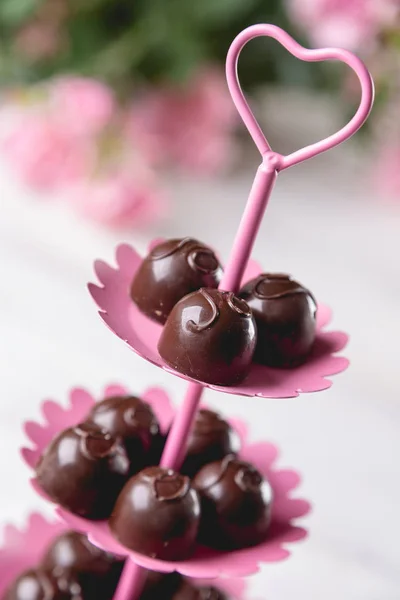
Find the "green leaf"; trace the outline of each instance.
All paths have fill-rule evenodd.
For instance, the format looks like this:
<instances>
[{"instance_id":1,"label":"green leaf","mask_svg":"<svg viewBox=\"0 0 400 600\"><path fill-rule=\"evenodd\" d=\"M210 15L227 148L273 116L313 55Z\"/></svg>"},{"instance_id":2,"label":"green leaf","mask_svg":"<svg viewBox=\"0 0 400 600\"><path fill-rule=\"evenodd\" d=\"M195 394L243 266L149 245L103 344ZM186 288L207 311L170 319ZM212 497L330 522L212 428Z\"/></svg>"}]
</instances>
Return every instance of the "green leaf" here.
<instances>
[{"instance_id":1,"label":"green leaf","mask_svg":"<svg viewBox=\"0 0 400 600\"><path fill-rule=\"evenodd\" d=\"M211 27L212 28L220 24L224 26L237 19L244 17L250 13L253 8L259 4L259 0L198 0L190 3L190 6L193 20ZM186 4L187 0L183 0Z\"/></svg>"},{"instance_id":2,"label":"green leaf","mask_svg":"<svg viewBox=\"0 0 400 600\"><path fill-rule=\"evenodd\" d=\"M15 26L21 24L31 16L40 6L43 0L0 0L0 21L6 26Z\"/></svg>"}]
</instances>

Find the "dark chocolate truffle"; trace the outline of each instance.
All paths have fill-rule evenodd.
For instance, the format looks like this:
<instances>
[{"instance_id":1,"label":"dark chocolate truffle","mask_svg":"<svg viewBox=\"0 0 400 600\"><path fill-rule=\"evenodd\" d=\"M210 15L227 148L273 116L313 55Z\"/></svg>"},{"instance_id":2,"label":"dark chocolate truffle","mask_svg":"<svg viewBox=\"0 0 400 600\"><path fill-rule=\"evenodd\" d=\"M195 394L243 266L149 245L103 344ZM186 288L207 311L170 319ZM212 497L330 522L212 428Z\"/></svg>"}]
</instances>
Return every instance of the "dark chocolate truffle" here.
<instances>
[{"instance_id":1,"label":"dark chocolate truffle","mask_svg":"<svg viewBox=\"0 0 400 600\"><path fill-rule=\"evenodd\" d=\"M42 569L30 569L21 574L8 589L3 600L83 600L82 592L80 587L76 580L60 572L57 578Z\"/></svg>"},{"instance_id":2,"label":"dark chocolate truffle","mask_svg":"<svg viewBox=\"0 0 400 600\"><path fill-rule=\"evenodd\" d=\"M124 448L119 439L91 425L85 423L72 428L66 429L53 440L42 456L36 468L37 479L40 486L52 500L73 513L92 520L106 519L109 515L120 491L128 478L130 468L129 461Z\"/></svg>"},{"instance_id":3,"label":"dark chocolate truffle","mask_svg":"<svg viewBox=\"0 0 400 600\"><path fill-rule=\"evenodd\" d=\"M187 557L193 550L198 530L200 518L200 504L197 492L191 487L189 478L173 471L159 467L148 467L130 479L123 489L114 508L109 522L111 530L118 541L128 548L146 555L164 560L179 560Z\"/></svg>"},{"instance_id":4,"label":"dark chocolate truffle","mask_svg":"<svg viewBox=\"0 0 400 600\"><path fill-rule=\"evenodd\" d=\"M176 572L166 574L153 571L147 571L146 581L145 586L140 596L140 600L171 600L172 596L182 583L182 576Z\"/></svg>"},{"instance_id":5,"label":"dark chocolate truffle","mask_svg":"<svg viewBox=\"0 0 400 600\"><path fill-rule=\"evenodd\" d=\"M200 409L196 415L193 427L189 437L186 456L180 472L192 477L197 473L200 468L208 463L219 460L230 454L236 454L240 449L240 439L236 431L215 411L204 409Z\"/></svg>"},{"instance_id":6,"label":"dark chocolate truffle","mask_svg":"<svg viewBox=\"0 0 400 600\"><path fill-rule=\"evenodd\" d=\"M247 304L232 293L211 289L202 289L187 296L175 305L165 325L159 340L158 349L161 356L167 364L183 374L207 383L229 386L240 382L248 375L255 348L257 336L255 322Z\"/></svg>"},{"instance_id":7,"label":"dark chocolate truffle","mask_svg":"<svg viewBox=\"0 0 400 600\"><path fill-rule=\"evenodd\" d=\"M157 418L149 404L134 396L120 396L107 398L95 405L89 414L87 422L94 423L112 435L121 439L125 447L130 462L132 475L143 469L144 467L158 463L161 453L164 441Z\"/></svg>"},{"instance_id":8,"label":"dark chocolate truffle","mask_svg":"<svg viewBox=\"0 0 400 600\"><path fill-rule=\"evenodd\" d=\"M252 465L232 457L227 456L221 461L211 463L202 468L193 480L193 487L199 492L201 500L201 513L200 538L203 543L218 549L229 550L252 546L262 542L266 539L271 518L272 490L270 485Z\"/></svg>"},{"instance_id":9,"label":"dark chocolate truffle","mask_svg":"<svg viewBox=\"0 0 400 600\"><path fill-rule=\"evenodd\" d=\"M41 566L47 571L57 575L60 569L73 575L79 583L85 598L98 597L107 600L112 597L118 583L123 566L123 560L103 551L90 543L85 535L72 531L68 531L56 538L48 549L42 560Z\"/></svg>"},{"instance_id":10,"label":"dark chocolate truffle","mask_svg":"<svg viewBox=\"0 0 400 600\"><path fill-rule=\"evenodd\" d=\"M171 600L228 600L226 595L222 592L213 587L209 586L203 587L196 587L187 581L184 581L172 597Z\"/></svg>"},{"instance_id":11,"label":"dark chocolate truffle","mask_svg":"<svg viewBox=\"0 0 400 600\"><path fill-rule=\"evenodd\" d=\"M150 318L160 323L164 323L176 303L186 295L202 287L217 288L222 276L222 269L218 260L211 249L199 241L189 238L173 239L163 242L152 249L148 256L144 259L135 276L131 288L131 297L141 311Z\"/></svg>"},{"instance_id":12,"label":"dark chocolate truffle","mask_svg":"<svg viewBox=\"0 0 400 600\"><path fill-rule=\"evenodd\" d=\"M317 306L314 297L308 290L285 274L263 274L248 282L241 290L239 294L249 305L256 321L258 332L255 360L262 364L277 367L294 367L305 360L311 349L315 339Z\"/></svg>"}]
</instances>

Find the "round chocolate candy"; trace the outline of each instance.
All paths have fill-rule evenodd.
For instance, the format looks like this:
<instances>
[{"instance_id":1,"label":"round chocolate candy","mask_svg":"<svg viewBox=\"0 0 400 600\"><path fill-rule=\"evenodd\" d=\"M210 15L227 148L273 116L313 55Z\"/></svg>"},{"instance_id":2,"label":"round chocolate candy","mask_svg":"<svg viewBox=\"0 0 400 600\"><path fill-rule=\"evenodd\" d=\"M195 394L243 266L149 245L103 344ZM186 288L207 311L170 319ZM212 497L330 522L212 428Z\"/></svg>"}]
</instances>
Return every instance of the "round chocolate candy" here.
<instances>
[{"instance_id":1,"label":"round chocolate candy","mask_svg":"<svg viewBox=\"0 0 400 600\"><path fill-rule=\"evenodd\" d=\"M305 360L311 349L315 339L317 306L314 297L308 290L285 274L268 274L264 273L247 283L240 291L239 296L245 300L251 309L257 325L258 333L255 360L262 364L275 367L294 367Z\"/></svg>"},{"instance_id":2,"label":"round chocolate candy","mask_svg":"<svg viewBox=\"0 0 400 600\"><path fill-rule=\"evenodd\" d=\"M52 573L56 576L60 569L64 572L71 573L79 583L85 597L100 597L109 600L116 588L123 566L123 561L112 555L103 551L92 544L85 535L72 531L68 531L55 539L42 559L41 566L47 571Z\"/></svg>"},{"instance_id":3,"label":"round chocolate candy","mask_svg":"<svg viewBox=\"0 0 400 600\"><path fill-rule=\"evenodd\" d=\"M248 375L256 344L257 333L254 319L247 304L230 292L204 288L185 297L177 303L168 318L159 340L158 349L161 356L167 364L183 374L206 383L229 386L240 382Z\"/></svg>"},{"instance_id":4,"label":"round chocolate candy","mask_svg":"<svg viewBox=\"0 0 400 600\"><path fill-rule=\"evenodd\" d=\"M193 550L198 530L200 518L200 504L197 492L191 487L189 478L173 471L159 467L148 467L130 479L123 489L114 508L109 522L111 530L117 540L127 548L152 557L164 560L179 560L187 557Z\"/></svg>"},{"instance_id":5,"label":"round chocolate candy","mask_svg":"<svg viewBox=\"0 0 400 600\"><path fill-rule=\"evenodd\" d=\"M240 438L234 429L217 412L206 409L200 409L196 415L194 424L189 437L186 456L180 472L192 477L197 473L200 468L208 463L224 458L227 454L236 454L240 449Z\"/></svg>"},{"instance_id":6,"label":"round chocolate candy","mask_svg":"<svg viewBox=\"0 0 400 600\"><path fill-rule=\"evenodd\" d=\"M131 297L141 311L150 318L160 323L164 323L176 303L186 295L202 287L217 288L222 276L222 268L214 253L209 247L198 241L189 237L182 239L173 239L163 242L152 249L148 256L144 259L135 276L131 286Z\"/></svg>"},{"instance_id":7,"label":"round chocolate candy","mask_svg":"<svg viewBox=\"0 0 400 600\"><path fill-rule=\"evenodd\" d=\"M94 423L112 435L121 439L125 447L131 466L131 476L149 465L157 464L160 458L164 441L157 418L149 404L134 396L120 396L107 398L96 404L89 414L87 422Z\"/></svg>"},{"instance_id":8,"label":"round chocolate candy","mask_svg":"<svg viewBox=\"0 0 400 600\"><path fill-rule=\"evenodd\" d=\"M147 571L145 586L140 596L140 600L156 600L160 599L171 600L173 594L181 584L182 580L182 577L179 573L175 572L168 574L161 573L153 571Z\"/></svg>"},{"instance_id":9,"label":"round chocolate candy","mask_svg":"<svg viewBox=\"0 0 400 600\"><path fill-rule=\"evenodd\" d=\"M36 468L36 472L38 483L47 495L55 502L73 513L92 520L106 519L110 514L113 506L118 495L129 476L130 464L124 448L119 439L89 424L84 423L75 427L66 429L53 440L42 456Z\"/></svg>"},{"instance_id":10,"label":"round chocolate candy","mask_svg":"<svg viewBox=\"0 0 400 600\"><path fill-rule=\"evenodd\" d=\"M213 587L209 586L203 587L196 587L187 581L183 581L179 588L172 597L171 600L227 600L227 596L222 592Z\"/></svg>"},{"instance_id":11,"label":"round chocolate candy","mask_svg":"<svg viewBox=\"0 0 400 600\"><path fill-rule=\"evenodd\" d=\"M234 457L229 456L220 461L214 462L202 468L193 480L193 487L199 492L201 500L201 514L200 539L204 544L223 550L230 550L252 546L262 542L266 539L271 518L272 492L271 486L253 466Z\"/></svg>"},{"instance_id":12,"label":"round chocolate candy","mask_svg":"<svg viewBox=\"0 0 400 600\"><path fill-rule=\"evenodd\" d=\"M8 589L3 600L83 600L82 591L78 582L69 575L59 572L57 578L42 569L30 569L21 574Z\"/></svg>"}]
</instances>

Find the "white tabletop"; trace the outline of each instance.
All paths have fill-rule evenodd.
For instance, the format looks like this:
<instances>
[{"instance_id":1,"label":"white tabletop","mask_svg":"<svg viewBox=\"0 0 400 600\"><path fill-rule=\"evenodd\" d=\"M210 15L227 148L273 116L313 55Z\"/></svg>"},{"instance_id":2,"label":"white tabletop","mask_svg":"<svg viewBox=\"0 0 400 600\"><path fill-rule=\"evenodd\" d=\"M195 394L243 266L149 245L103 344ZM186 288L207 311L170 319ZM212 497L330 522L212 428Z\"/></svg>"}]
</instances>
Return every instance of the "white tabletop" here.
<instances>
[{"instance_id":1,"label":"white tabletop","mask_svg":"<svg viewBox=\"0 0 400 600\"><path fill-rule=\"evenodd\" d=\"M279 465L298 468L305 476L301 494L313 501L314 511L307 521L310 539L294 546L292 558L278 565L268 565L252 580L250 597L278 600L398 600L400 596L399 514L400 404L396 386L400 331L399 304L400 208L380 203L362 183L362 168L347 149L333 152L280 176L255 248L255 256L270 270L288 271L313 290L317 297L335 308L334 326L352 333L347 353L353 363L345 374L335 377L332 390L291 400L242 399L206 391L207 401L229 414L245 416L251 424L251 437L255 440L267 439L276 442L282 450ZM92 263L95 257L112 258L114 245L123 238L143 249L151 236L194 236L217 246L226 257L252 180L254 168L241 170L229 179L215 181L181 177L167 183L174 201L169 219L150 230L123 236L104 232L79 220L64 207L34 198L2 170L0 174L0 266L1 382L0 425L1 521L21 523L29 510L38 509L51 515L51 508L35 496L28 483L29 472L22 464L17 450L23 441L22 420L38 417L40 399L51 397L64 402L70 386L83 385L97 393L110 381L121 381L139 394L149 384L163 384L178 404L185 384L142 361L109 332L98 317L85 286L93 278Z\"/></svg>"}]
</instances>

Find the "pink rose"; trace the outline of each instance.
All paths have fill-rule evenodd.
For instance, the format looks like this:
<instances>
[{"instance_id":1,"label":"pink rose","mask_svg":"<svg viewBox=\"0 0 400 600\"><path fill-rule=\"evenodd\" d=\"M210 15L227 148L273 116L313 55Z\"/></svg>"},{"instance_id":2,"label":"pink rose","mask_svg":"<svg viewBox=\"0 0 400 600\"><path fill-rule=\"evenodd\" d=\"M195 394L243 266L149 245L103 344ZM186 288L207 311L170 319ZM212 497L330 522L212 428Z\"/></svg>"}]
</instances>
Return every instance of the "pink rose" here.
<instances>
[{"instance_id":1,"label":"pink rose","mask_svg":"<svg viewBox=\"0 0 400 600\"><path fill-rule=\"evenodd\" d=\"M50 101L53 111L72 132L78 135L91 135L97 133L109 123L116 110L116 105L113 91L107 86L97 80L70 76L57 79L50 86Z\"/></svg>"},{"instance_id":2,"label":"pink rose","mask_svg":"<svg viewBox=\"0 0 400 600\"><path fill-rule=\"evenodd\" d=\"M319 46L337 46L355 50L362 48L368 49L375 40L380 31L386 27L391 25L399 12L398 0L285 0L293 23L300 25L309 35L314 45Z\"/></svg>"},{"instance_id":3,"label":"pink rose","mask_svg":"<svg viewBox=\"0 0 400 600\"><path fill-rule=\"evenodd\" d=\"M217 171L229 164L235 146L232 134L237 116L227 88L223 72L212 68L197 74L186 89L167 88L151 90L133 104L128 116L127 133L135 146L139 147L151 164L162 164L174 162L186 168L206 172Z\"/></svg>"},{"instance_id":4,"label":"pink rose","mask_svg":"<svg viewBox=\"0 0 400 600\"><path fill-rule=\"evenodd\" d=\"M42 190L53 190L75 181L85 176L90 172L93 162L92 150L89 145L71 135L68 129L60 127L60 123L52 120L41 114L27 113L16 123L12 130L7 131L2 143L2 149L6 158L27 184Z\"/></svg>"},{"instance_id":5,"label":"pink rose","mask_svg":"<svg viewBox=\"0 0 400 600\"><path fill-rule=\"evenodd\" d=\"M154 183L146 178L142 179L140 173L136 176L125 173L115 173L101 176L97 179L89 179L82 182L69 192L69 200L83 216L107 226L118 228L127 228L141 225L160 215L164 209L164 195L155 187Z\"/></svg>"}]
</instances>

